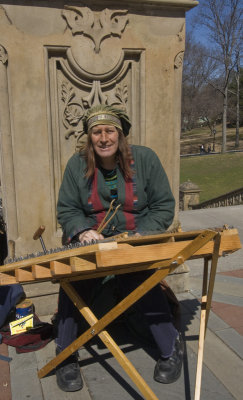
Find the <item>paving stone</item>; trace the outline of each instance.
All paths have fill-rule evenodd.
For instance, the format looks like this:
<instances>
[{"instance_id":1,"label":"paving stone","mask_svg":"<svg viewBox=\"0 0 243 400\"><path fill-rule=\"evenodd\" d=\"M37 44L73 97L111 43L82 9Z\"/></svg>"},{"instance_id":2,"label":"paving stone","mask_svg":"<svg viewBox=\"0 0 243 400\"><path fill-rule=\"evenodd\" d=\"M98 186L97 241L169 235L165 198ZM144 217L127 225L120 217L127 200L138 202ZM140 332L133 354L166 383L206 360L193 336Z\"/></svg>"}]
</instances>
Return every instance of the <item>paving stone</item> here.
<instances>
[{"instance_id":1,"label":"paving stone","mask_svg":"<svg viewBox=\"0 0 243 400\"><path fill-rule=\"evenodd\" d=\"M213 293L213 299L214 301L237 306L243 307L243 298L236 296L232 296L219 293L218 294L215 290ZM198 288L193 288L192 290L191 288L191 292L196 298L200 298L201 296L201 290Z\"/></svg>"},{"instance_id":2,"label":"paving stone","mask_svg":"<svg viewBox=\"0 0 243 400\"><path fill-rule=\"evenodd\" d=\"M236 331L236 330L232 328L228 328L228 329L218 331L217 333L216 331L217 336L218 336L223 340L225 344L231 348L237 355L243 359L243 336Z\"/></svg>"},{"instance_id":3,"label":"paving stone","mask_svg":"<svg viewBox=\"0 0 243 400\"><path fill-rule=\"evenodd\" d=\"M243 383L242 379L243 373L243 363L241 358L236 354L216 335L208 329L207 329L203 360L205 365L209 368L220 382L222 382L225 387L233 397L240 400L242 398L243 388ZM191 324L186 335L186 336L190 335L187 344L196 354L198 350L198 342L194 339L197 337L199 329L199 320L195 317L191 322ZM219 390L215 387L216 393ZM218 395L214 398L220 398Z\"/></svg>"},{"instance_id":4,"label":"paving stone","mask_svg":"<svg viewBox=\"0 0 243 400\"><path fill-rule=\"evenodd\" d=\"M230 276L238 278L243 278L243 268L242 269L231 271L221 272L219 273L226 276Z\"/></svg>"},{"instance_id":5,"label":"paving stone","mask_svg":"<svg viewBox=\"0 0 243 400\"><path fill-rule=\"evenodd\" d=\"M227 324L227 323L211 310L209 316L208 324L208 328L213 332L217 333L218 331L225 330L229 328L231 327Z\"/></svg>"},{"instance_id":6,"label":"paving stone","mask_svg":"<svg viewBox=\"0 0 243 400\"><path fill-rule=\"evenodd\" d=\"M206 229L210 227L223 227L224 223L238 229L239 233L243 235L242 219L240 217L242 214L242 205L237 206L221 207L204 209L183 211L179 213L179 218L182 225L182 229L188 230L193 229Z\"/></svg>"},{"instance_id":7,"label":"paving stone","mask_svg":"<svg viewBox=\"0 0 243 400\"><path fill-rule=\"evenodd\" d=\"M214 313L215 313L221 318L230 326L235 329L240 328L243 326L243 307L239 306L222 303L214 302L212 302L212 309Z\"/></svg>"},{"instance_id":8,"label":"paving stone","mask_svg":"<svg viewBox=\"0 0 243 400\"><path fill-rule=\"evenodd\" d=\"M0 372L1 370L0 377L0 400L11 400L11 395L10 376L10 367L8 362L3 360L0 360ZM7 357L9 356L8 351L8 347L7 345L2 343L1 345L0 343L0 354Z\"/></svg>"},{"instance_id":9,"label":"paving stone","mask_svg":"<svg viewBox=\"0 0 243 400\"><path fill-rule=\"evenodd\" d=\"M234 285L241 285L243 288L243 280L242 278L231 273L236 272L234 271L229 271L229 274L226 274L226 272L220 272L216 274L216 281L218 282L222 282ZM238 275L239 271L237 271L237 275Z\"/></svg>"},{"instance_id":10,"label":"paving stone","mask_svg":"<svg viewBox=\"0 0 243 400\"><path fill-rule=\"evenodd\" d=\"M188 319L191 320L193 315L193 318L196 317L200 319L201 309L199 301L193 296L191 292L187 293L178 295L177 297L180 302L181 312L183 316L183 320L185 321L186 319L186 315L188 316L189 315ZM229 325L222 319L218 316L211 310L209 316L208 327L211 331L216 332L219 330L223 330L229 328Z\"/></svg>"},{"instance_id":11,"label":"paving stone","mask_svg":"<svg viewBox=\"0 0 243 400\"><path fill-rule=\"evenodd\" d=\"M216 275L215 283L214 288L214 295L218 294L222 294L226 296L238 296L243 298L243 281L242 283L238 282L241 281L236 278L232 280L228 281L226 277L225 277L222 282L222 276L218 278L218 275ZM201 292L202 288L202 279L199 277L191 277L190 280L190 288L197 289Z\"/></svg>"},{"instance_id":12,"label":"paving stone","mask_svg":"<svg viewBox=\"0 0 243 400\"><path fill-rule=\"evenodd\" d=\"M35 352L27 353L16 354L16 349L9 346L9 354L13 359L10 364L11 384L12 396L12 400L22 400L26 399L37 400L43 400L41 384L38 378L37 373L37 364L35 354Z\"/></svg>"}]
</instances>

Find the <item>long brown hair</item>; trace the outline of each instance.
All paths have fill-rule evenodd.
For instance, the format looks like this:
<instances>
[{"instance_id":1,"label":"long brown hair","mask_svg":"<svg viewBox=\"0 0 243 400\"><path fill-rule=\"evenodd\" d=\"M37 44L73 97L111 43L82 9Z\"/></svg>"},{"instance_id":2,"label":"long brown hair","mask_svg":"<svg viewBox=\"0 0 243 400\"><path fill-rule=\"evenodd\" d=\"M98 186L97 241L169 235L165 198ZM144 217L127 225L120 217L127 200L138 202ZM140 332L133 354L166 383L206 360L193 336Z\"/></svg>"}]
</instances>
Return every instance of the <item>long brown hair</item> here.
<instances>
[{"instance_id":1,"label":"long brown hair","mask_svg":"<svg viewBox=\"0 0 243 400\"><path fill-rule=\"evenodd\" d=\"M126 180L131 180L133 173L133 171L131 167L132 155L130 147L123 133L120 129L116 128L119 134L118 139L118 148L116 156L117 162L123 175ZM95 172L95 168L99 165L99 161L97 156L94 150L91 138L92 128L87 135L87 141L84 147L81 151L86 161L87 166L86 171L86 178L92 178Z\"/></svg>"}]
</instances>

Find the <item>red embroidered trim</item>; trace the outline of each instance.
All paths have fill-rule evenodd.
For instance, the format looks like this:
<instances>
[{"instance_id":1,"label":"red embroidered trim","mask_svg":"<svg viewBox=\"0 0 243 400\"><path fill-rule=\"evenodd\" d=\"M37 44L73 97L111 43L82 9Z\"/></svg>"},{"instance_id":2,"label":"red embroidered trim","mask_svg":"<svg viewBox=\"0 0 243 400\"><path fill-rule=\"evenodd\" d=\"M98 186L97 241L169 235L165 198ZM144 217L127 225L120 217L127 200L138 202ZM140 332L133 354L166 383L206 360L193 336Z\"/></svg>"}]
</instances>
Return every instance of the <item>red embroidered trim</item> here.
<instances>
[{"instance_id":1,"label":"red embroidered trim","mask_svg":"<svg viewBox=\"0 0 243 400\"><path fill-rule=\"evenodd\" d=\"M98 170L99 169L95 168L94 178L92 184L91 195L89 199L88 198L88 203L92 205L92 208L95 212L96 216L96 220L97 222L93 228L96 229L97 229L104 217L106 213L100 199L97 188L98 186Z\"/></svg>"},{"instance_id":2,"label":"red embroidered trim","mask_svg":"<svg viewBox=\"0 0 243 400\"><path fill-rule=\"evenodd\" d=\"M123 213L125 217L126 221L126 229L129 230L135 230L136 225L134 216L132 212L134 208L134 199L133 186L133 182L131 181L127 182L125 182L125 205L124 203Z\"/></svg>"}]
</instances>

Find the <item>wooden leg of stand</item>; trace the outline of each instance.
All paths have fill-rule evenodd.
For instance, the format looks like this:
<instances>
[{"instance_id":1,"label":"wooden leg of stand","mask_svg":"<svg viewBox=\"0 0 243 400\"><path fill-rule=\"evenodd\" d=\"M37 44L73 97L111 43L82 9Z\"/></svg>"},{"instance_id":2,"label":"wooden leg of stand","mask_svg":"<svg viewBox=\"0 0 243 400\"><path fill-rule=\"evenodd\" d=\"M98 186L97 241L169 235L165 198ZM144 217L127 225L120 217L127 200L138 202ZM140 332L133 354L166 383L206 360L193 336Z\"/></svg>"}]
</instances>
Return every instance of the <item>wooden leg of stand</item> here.
<instances>
[{"instance_id":1,"label":"wooden leg of stand","mask_svg":"<svg viewBox=\"0 0 243 400\"><path fill-rule=\"evenodd\" d=\"M205 332L205 336L206 334L206 330L210 311L214 287L216 273L218 260L219 256L220 243L221 239L221 235L219 234L218 233L214 239L214 249L212 258L210 276L209 280L208 291L206 309L206 317Z\"/></svg>"},{"instance_id":2,"label":"wooden leg of stand","mask_svg":"<svg viewBox=\"0 0 243 400\"><path fill-rule=\"evenodd\" d=\"M199 337L198 351L197 364L197 370L196 374L195 391L194 400L200 400L201 384L202 373L203 359L204 346L205 334L206 315L207 289L208 267L208 259L204 259L204 267L203 282L202 289L201 310L200 326Z\"/></svg>"},{"instance_id":3,"label":"wooden leg of stand","mask_svg":"<svg viewBox=\"0 0 243 400\"><path fill-rule=\"evenodd\" d=\"M121 366L138 388L146 400L158 400L157 396L153 392L141 376L116 343L112 338L106 330L105 330L98 334L99 337L105 345L113 355ZM79 310L82 315L91 326L98 322L98 320L90 309L84 302L73 288L70 283L62 283L62 286L65 291Z\"/></svg>"},{"instance_id":4,"label":"wooden leg of stand","mask_svg":"<svg viewBox=\"0 0 243 400\"><path fill-rule=\"evenodd\" d=\"M207 283L208 273L208 259L204 259L204 271L202 291L201 316L200 323L199 344L198 351L197 368L195 390L195 395L194 400L200 400L201 385L202 373L203 360L204 344L205 339L208 320L210 311L213 292L216 273L217 265L219 254L220 242L221 238L220 234L217 234L214 239L214 249L211 264L211 269L210 274L209 283Z\"/></svg>"}]
</instances>

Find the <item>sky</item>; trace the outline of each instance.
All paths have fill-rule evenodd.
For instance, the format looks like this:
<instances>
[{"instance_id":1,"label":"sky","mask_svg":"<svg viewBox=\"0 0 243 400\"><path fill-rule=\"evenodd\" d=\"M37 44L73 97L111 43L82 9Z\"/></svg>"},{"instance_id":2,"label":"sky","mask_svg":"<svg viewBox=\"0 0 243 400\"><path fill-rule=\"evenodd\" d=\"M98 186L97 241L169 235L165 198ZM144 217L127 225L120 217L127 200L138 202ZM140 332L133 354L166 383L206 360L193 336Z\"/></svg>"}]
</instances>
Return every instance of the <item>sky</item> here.
<instances>
[{"instance_id":1,"label":"sky","mask_svg":"<svg viewBox=\"0 0 243 400\"><path fill-rule=\"evenodd\" d=\"M186 12L186 29L191 31L193 28L193 34L194 36L201 44L206 45L210 45L210 41L208 35L206 27L205 27L201 24L197 23L197 16L201 7L202 7L202 3L200 4L189 11Z\"/></svg>"}]
</instances>

